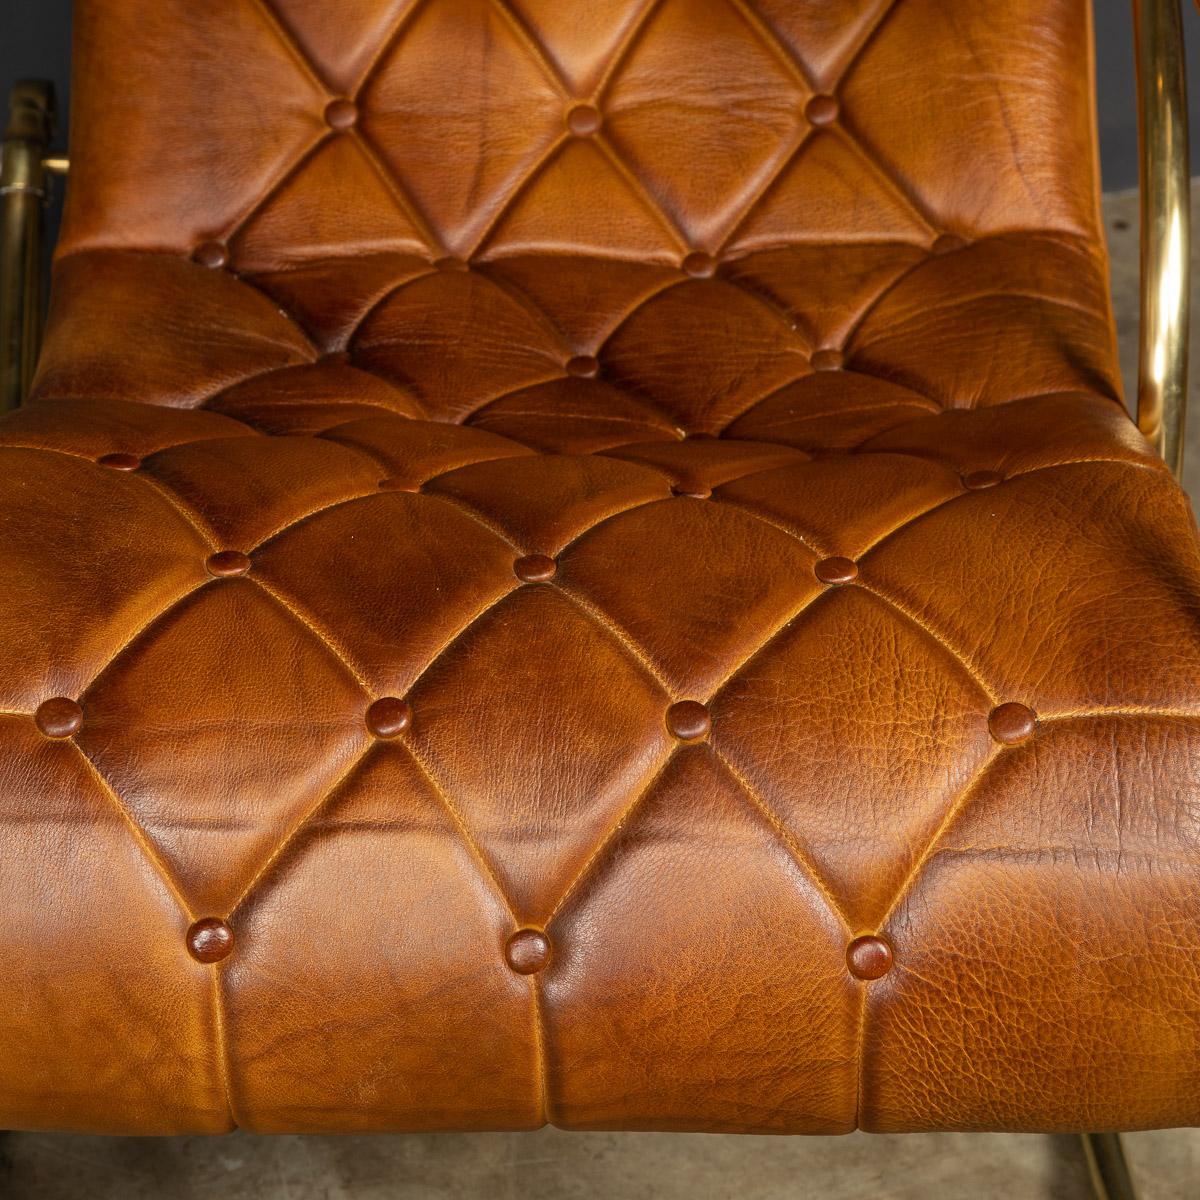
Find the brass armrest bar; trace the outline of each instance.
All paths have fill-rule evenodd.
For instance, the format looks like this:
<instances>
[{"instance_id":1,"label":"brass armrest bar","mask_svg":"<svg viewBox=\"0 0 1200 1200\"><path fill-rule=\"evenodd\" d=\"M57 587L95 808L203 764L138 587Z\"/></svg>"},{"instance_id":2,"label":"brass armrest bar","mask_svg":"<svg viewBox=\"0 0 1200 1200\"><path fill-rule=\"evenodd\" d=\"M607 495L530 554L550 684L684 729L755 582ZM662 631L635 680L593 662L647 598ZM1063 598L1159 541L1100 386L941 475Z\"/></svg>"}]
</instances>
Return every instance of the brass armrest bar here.
<instances>
[{"instance_id":1,"label":"brass armrest bar","mask_svg":"<svg viewBox=\"0 0 1200 1200\"><path fill-rule=\"evenodd\" d=\"M17 406L29 392L40 343L42 322L42 289L44 238L44 212L48 195L46 148L53 133L55 109L52 85L39 81L18 82L11 92L9 121L4 136L0 160L0 412Z\"/></svg>"},{"instance_id":2,"label":"brass armrest bar","mask_svg":"<svg viewBox=\"0 0 1200 1200\"><path fill-rule=\"evenodd\" d=\"M1141 228L1141 302L1137 419L1139 427L1178 476L1182 469L1187 395L1189 316L1190 226L1190 180L1185 56L1179 0L1133 0L1138 79Z\"/></svg>"}]
</instances>

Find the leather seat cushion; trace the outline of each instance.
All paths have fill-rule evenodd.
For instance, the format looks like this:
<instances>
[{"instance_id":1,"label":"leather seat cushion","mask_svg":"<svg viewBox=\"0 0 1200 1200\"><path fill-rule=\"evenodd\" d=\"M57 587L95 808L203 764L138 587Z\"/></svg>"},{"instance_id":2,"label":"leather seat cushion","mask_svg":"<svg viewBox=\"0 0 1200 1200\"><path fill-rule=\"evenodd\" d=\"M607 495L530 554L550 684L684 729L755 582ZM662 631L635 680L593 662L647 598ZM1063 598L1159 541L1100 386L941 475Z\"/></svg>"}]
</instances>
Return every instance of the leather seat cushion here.
<instances>
[{"instance_id":1,"label":"leather seat cushion","mask_svg":"<svg viewBox=\"0 0 1200 1200\"><path fill-rule=\"evenodd\" d=\"M785 1131L1132 1128L1198 1120L1200 936L1195 919L1200 712L1200 559L1187 500L1122 412L1096 197L1083 0L937 1L604 4L511 3L227 4L218 19L181 0L84 0L80 14L76 169L35 402L0 422L0 1035L0 1123L127 1132L572 1127Z\"/></svg>"}]
</instances>

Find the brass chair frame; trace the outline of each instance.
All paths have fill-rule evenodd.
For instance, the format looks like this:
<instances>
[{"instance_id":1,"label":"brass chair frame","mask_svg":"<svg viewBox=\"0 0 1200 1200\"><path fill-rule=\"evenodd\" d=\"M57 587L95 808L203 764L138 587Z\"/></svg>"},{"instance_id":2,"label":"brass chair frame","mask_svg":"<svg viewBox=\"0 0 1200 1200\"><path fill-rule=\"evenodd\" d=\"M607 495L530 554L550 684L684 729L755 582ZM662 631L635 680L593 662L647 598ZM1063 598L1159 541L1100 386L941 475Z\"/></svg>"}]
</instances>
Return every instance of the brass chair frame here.
<instances>
[{"instance_id":1,"label":"brass chair frame","mask_svg":"<svg viewBox=\"0 0 1200 1200\"><path fill-rule=\"evenodd\" d=\"M1153 443L1178 477L1182 472L1187 394L1190 309L1190 180L1186 70L1180 0L1133 0L1138 86L1140 168L1141 305L1137 421L1144 435Z\"/></svg>"},{"instance_id":2,"label":"brass chair frame","mask_svg":"<svg viewBox=\"0 0 1200 1200\"><path fill-rule=\"evenodd\" d=\"M1182 471L1187 393L1190 304L1190 177L1185 63L1180 0L1132 0L1137 63L1140 160L1140 329L1137 424L1178 477ZM56 125L54 89L48 82L25 80L14 85L0 161L0 412L19 406L29 391L41 342L45 256L45 215L54 176L68 173L69 160L49 153ZM1136 1200L1136 1193L1117 1132L1083 1134L1083 1147L1097 1200Z\"/></svg>"},{"instance_id":3,"label":"brass chair frame","mask_svg":"<svg viewBox=\"0 0 1200 1200\"><path fill-rule=\"evenodd\" d=\"M47 149L55 133L55 101L52 85L43 81L26 80L17 82L10 93L10 114L0 161L0 412L16 407L28 394L41 342L45 256L45 211L50 200L50 179L57 170L66 171L66 159L48 158Z\"/></svg>"}]
</instances>

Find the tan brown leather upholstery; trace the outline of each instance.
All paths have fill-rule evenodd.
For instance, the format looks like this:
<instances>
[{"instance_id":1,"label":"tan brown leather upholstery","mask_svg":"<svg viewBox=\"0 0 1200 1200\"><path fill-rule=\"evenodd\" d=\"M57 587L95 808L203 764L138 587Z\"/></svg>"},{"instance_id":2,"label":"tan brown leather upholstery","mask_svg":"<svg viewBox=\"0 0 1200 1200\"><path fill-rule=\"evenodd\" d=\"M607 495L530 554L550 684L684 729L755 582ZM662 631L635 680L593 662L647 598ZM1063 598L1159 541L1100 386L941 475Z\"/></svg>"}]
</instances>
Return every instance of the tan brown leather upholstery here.
<instances>
[{"instance_id":1,"label":"tan brown leather upholstery","mask_svg":"<svg viewBox=\"0 0 1200 1200\"><path fill-rule=\"evenodd\" d=\"M0 424L1 904L0 1123L130 1132L575 1126L786 1131L1131 1128L1200 1119L1200 559L1186 499L1122 412L1097 201L1088 4L1065 0L81 0L72 184L36 401Z\"/></svg>"}]
</instances>

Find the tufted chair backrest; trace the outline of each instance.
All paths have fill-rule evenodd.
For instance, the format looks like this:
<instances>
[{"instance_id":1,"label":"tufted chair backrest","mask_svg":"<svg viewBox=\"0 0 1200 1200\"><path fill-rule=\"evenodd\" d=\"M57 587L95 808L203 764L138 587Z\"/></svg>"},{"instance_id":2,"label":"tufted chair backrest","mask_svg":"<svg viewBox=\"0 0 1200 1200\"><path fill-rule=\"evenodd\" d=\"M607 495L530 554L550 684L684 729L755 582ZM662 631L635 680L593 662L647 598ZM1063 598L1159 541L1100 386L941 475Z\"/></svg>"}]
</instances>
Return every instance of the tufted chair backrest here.
<instances>
[{"instance_id":1,"label":"tufted chair backrest","mask_svg":"<svg viewBox=\"0 0 1200 1200\"><path fill-rule=\"evenodd\" d=\"M351 352L356 365L408 387L420 416L460 422L498 398L561 374L594 375L654 401L665 425L718 435L754 400L794 378L833 347L844 358L872 305L899 281L945 253L1012 236L1027 239L1027 270L1076 274L1071 245L1097 237L1089 0L230 0L79 0L74 177L59 258L118 248L165 253L226 272L268 297L323 355ZM986 402L986 371L961 395L959 373L931 379L901 374L889 373L941 405ZM194 403L178 383L120 379L122 393L157 402ZM986 251L940 272L993 273ZM746 354L780 363L747 385ZM46 364L42 383L59 394L75 386ZM1061 385L1112 387L1089 368ZM1105 282L1085 263L1086 287L1102 294ZM1088 335L1108 353L1107 329ZM712 371L695 364L713 346ZM663 320L639 321L653 303Z\"/></svg>"},{"instance_id":2,"label":"tufted chair backrest","mask_svg":"<svg viewBox=\"0 0 1200 1200\"><path fill-rule=\"evenodd\" d=\"M79 52L111 68L80 74L83 85L105 94L79 96L76 163L86 203L73 207L66 248L104 244L187 251L206 239L226 242L239 269L254 273L293 269L322 259L388 252L426 258L494 259L529 253L590 254L669 264L694 251L731 257L794 240L926 242L932 228L972 236L1017 228L1088 229L1094 219L1092 187L1062 142L1089 143L1092 82L1078 70L1090 32L1087 0L232 0L205 6L186 0L79 0Z\"/></svg>"}]
</instances>

